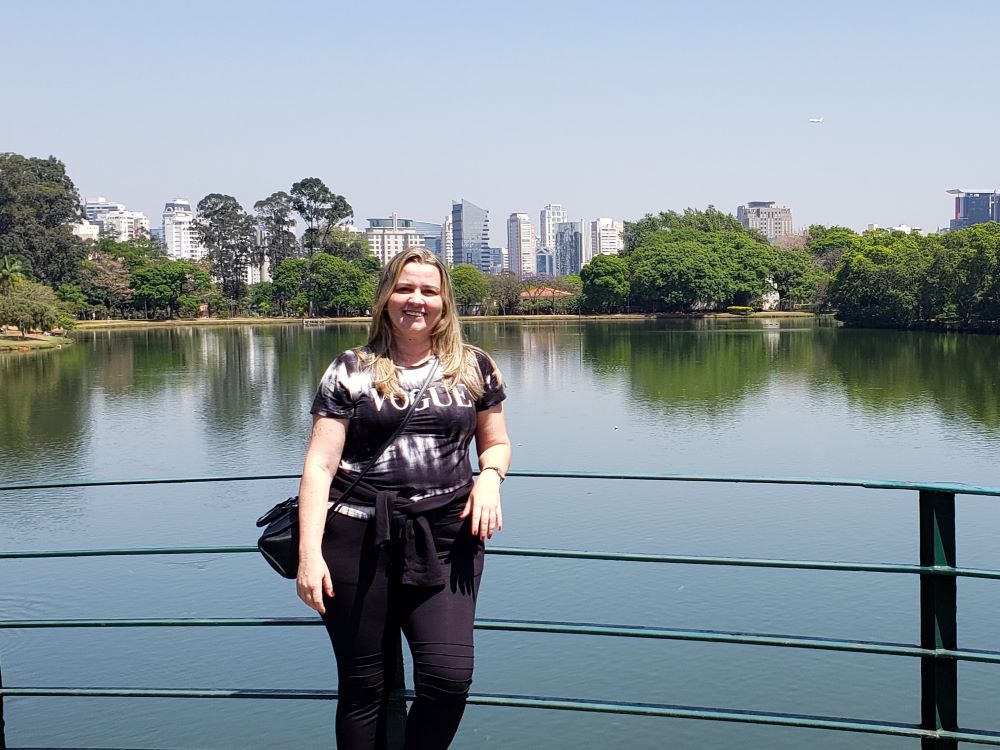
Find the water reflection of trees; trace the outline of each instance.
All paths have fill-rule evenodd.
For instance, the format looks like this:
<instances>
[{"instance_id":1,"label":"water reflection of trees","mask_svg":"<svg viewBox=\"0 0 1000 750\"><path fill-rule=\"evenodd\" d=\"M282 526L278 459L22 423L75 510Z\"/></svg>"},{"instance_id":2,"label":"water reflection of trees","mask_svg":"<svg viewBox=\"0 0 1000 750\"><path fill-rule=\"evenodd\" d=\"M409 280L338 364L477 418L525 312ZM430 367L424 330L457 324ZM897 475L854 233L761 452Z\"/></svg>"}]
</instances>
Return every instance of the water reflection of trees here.
<instances>
[{"instance_id":1,"label":"water reflection of trees","mask_svg":"<svg viewBox=\"0 0 1000 750\"><path fill-rule=\"evenodd\" d=\"M70 478L81 470L85 448L84 444L91 404L88 389L88 373L92 359L86 346L72 346L59 351L44 351L13 355L0 355L0 467L0 474L11 481L39 481L43 478Z\"/></svg>"},{"instance_id":2,"label":"water reflection of trees","mask_svg":"<svg viewBox=\"0 0 1000 750\"><path fill-rule=\"evenodd\" d=\"M775 362L787 356L791 343L777 331L761 330L701 330L688 326L636 325L595 324L586 326L583 333L583 360L600 376L618 379L628 374L634 396L645 401L681 408L697 408L712 414L728 413L743 400L761 389L774 371Z\"/></svg>"},{"instance_id":3,"label":"water reflection of trees","mask_svg":"<svg viewBox=\"0 0 1000 750\"><path fill-rule=\"evenodd\" d=\"M1000 427L1000 380L997 363L1000 359L1000 338L994 335L889 331L843 330L838 335L817 338L817 347L823 350L822 356L830 363L832 372L824 375L826 379L835 378L852 401L876 412L891 412L903 407L911 408L921 402L930 403L947 419L975 422L989 428Z\"/></svg>"}]
</instances>

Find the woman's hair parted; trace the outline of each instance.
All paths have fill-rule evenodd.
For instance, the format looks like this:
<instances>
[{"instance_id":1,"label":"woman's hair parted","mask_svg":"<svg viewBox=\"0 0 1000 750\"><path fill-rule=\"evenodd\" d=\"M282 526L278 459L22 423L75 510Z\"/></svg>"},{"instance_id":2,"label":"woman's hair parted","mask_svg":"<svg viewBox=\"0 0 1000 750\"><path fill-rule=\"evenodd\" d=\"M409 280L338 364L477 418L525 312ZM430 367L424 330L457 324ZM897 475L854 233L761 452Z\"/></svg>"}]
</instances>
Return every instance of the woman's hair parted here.
<instances>
[{"instance_id":1,"label":"woman's hair parted","mask_svg":"<svg viewBox=\"0 0 1000 750\"><path fill-rule=\"evenodd\" d=\"M442 302L441 316L431 333L431 346L440 363L440 372L444 386L451 388L461 382L475 400L481 397L486 387L476 357L477 348L463 342L451 280L446 268L433 253L422 247L415 247L396 255L383 267L376 290L368 343L359 353L363 361L367 361L373 372L374 385L382 396L402 395L394 357L393 329L388 310L388 303L406 264L419 263L433 266L438 270L441 278L440 294ZM494 365L494 377L500 376Z\"/></svg>"}]
</instances>

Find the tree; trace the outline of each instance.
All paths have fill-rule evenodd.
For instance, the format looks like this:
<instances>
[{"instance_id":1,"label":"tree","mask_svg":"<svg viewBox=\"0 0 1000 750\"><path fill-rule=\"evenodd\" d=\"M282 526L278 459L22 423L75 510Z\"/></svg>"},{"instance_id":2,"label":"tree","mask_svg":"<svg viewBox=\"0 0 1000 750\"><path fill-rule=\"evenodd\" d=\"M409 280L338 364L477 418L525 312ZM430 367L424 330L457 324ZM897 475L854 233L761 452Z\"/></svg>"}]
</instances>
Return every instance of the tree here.
<instances>
[{"instance_id":1,"label":"tree","mask_svg":"<svg viewBox=\"0 0 1000 750\"><path fill-rule=\"evenodd\" d=\"M355 313L372 305L374 289L366 284L366 276L362 270L341 258L324 253L316 253L309 261L311 299L319 309L334 311L336 315Z\"/></svg>"},{"instance_id":2,"label":"tree","mask_svg":"<svg viewBox=\"0 0 1000 750\"><path fill-rule=\"evenodd\" d=\"M136 270L132 277L132 284L136 301L157 309L166 310L170 317L176 316L181 310L182 298L190 298L187 302L189 307L191 299L200 299L209 293L212 287L210 274L194 262L177 260L153 264Z\"/></svg>"},{"instance_id":3,"label":"tree","mask_svg":"<svg viewBox=\"0 0 1000 750\"><path fill-rule=\"evenodd\" d=\"M13 153L0 153L0 256L9 255L24 256L31 268L31 272L40 282L55 283L72 279L86 253L86 244L72 233L70 227L80 216L79 196L62 163L53 157L47 159L29 158Z\"/></svg>"},{"instance_id":4,"label":"tree","mask_svg":"<svg viewBox=\"0 0 1000 750\"><path fill-rule=\"evenodd\" d=\"M321 249L321 238L325 236L328 230L341 220L353 216L353 210L344 197L331 191L320 178L310 177L293 184L290 191L291 205L303 220L307 227L303 237L303 243L309 255Z\"/></svg>"},{"instance_id":5,"label":"tree","mask_svg":"<svg viewBox=\"0 0 1000 750\"><path fill-rule=\"evenodd\" d=\"M5 255L0 260L0 294L4 294L9 293L14 286L25 279L25 270L26 266L18 256L10 255Z\"/></svg>"},{"instance_id":6,"label":"tree","mask_svg":"<svg viewBox=\"0 0 1000 750\"><path fill-rule=\"evenodd\" d=\"M580 276L583 282L583 295L582 306L584 310L591 312L612 312L619 311L627 304L630 288L628 276L628 264L624 258L610 255L598 255L581 269Z\"/></svg>"},{"instance_id":7,"label":"tree","mask_svg":"<svg viewBox=\"0 0 1000 750\"><path fill-rule=\"evenodd\" d=\"M62 285L56 290L56 294L63 304L65 308L78 318L80 316L89 310L90 304L86 295L77 285L68 283Z\"/></svg>"},{"instance_id":8,"label":"tree","mask_svg":"<svg viewBox=\"0 0 1000 750\"><path fill-rule=\"evenodd\" d=\"M757 240L766 244L767 240L758 232L745 228L735 216L720 211L710 204L705 211L688 208L681 215L674 211L662 212L656 215L648 214L642 219L636 222L625 222L623 255L628 255L639 246L647 235L653 232L687 230L702 233L731 231L748 234Z\"/></svg>"},{"instance_id":9,"label":"tree","mask_svg":"<svg viewBox=\"0 0 1000 750\"><path fill-rule=\"evenodd\" d=\"M74 322L73 318L62 306L60 301L52 289L42 284L26 280L16 285L7 293L0 296L0 324L16 326L20 331L22 340L31 329L49 330L57 327L70 328Z\"/></svg>"},{"instance_id":10,"label":"tree","mask_svg":"<svg viewBox=\"0 0 1000 750\"><path fill-rule=\"evenodd\" d=\"M517 308L519 301L519 295L523 288L521 281L509 271L489 276L490 292L490 297L500 310L501 314L506 315L512 312Z\"/></svg>"},{"instance_id":11,"label":"tree","mask_svg":"<svg viewBox=\"0 0 1000 750\"><path fill-rule=\"evenodd\" d=\"M628 259L633 298L655 310L685 310L695 306L719 306L732 297L734 288L732 276L726 268L720 264L718 254L705 245L691 239L675 241L665 232L657 232L646 236Z\"/></svg>"},{"instance_id":12,"label":"tree","mask_svg":"<svg viewBox=\"0 0 1000 750\"><path fill-rule=\"evenodd\" d=\"M832 272L838 265L845 252L857 250L860 246L860 236L849 228L837 226L826 227L819 225L809 226L806 248L814 257L818 265L828 272Z\"/></svg>"},{"instance_id":13,"label":"tree","mask_svg":"<svg viewBox=\"0 0 1000 750\"><path fill-rule=\"evenodd\" d=\"M121 260L129 271L152 262L159 262L167 259L164 250L147 237L139 237L125 241L119 241L109 238L102 238L98 243L97 248L100 253L109 258Z\"/></svg>"},{"instance_id":14,"label":"tree","mask_svg":"<svg viewBox=\"0 0 1000 750\"><path fill-rule=\"evenodd\" d=\"M460 264L450 268L450 276L455 295L456 303L462 311L467 313L470 308L482 304L490 293L491 289L489 280L485 273L470 264Z\"/></svg>"},{"instance_id":15,"label":"tree","mask_svg":"<svg viewBox=\"0 0 1000 750\"><path fill-rule=\"evenodd\" d=\"M198 217L197 228L202 242L207 249L213 275L220 279L223 294L231 300L237 300L243 296L246 286L246 273L256 239L254 223L233 196L214 193L203 198L197 205Z\"/></svg>"},{"instance_id":16,"label":"tree","mask_svg":"<svg viewBox=\"0 0 1000 750\"><path fill-rule=\"evenodd\" d=\"M305 292L310 263L308 259L289 258L284 260L271 270L274 299L283 315L296 314L301 314L309 301Z\"/></svg>"},{"instance_id":17,"label":"tree","mask_svg":"<svg viewBox=\"0 0 1000 750\"><path fill-rule=\"evenodd\" d=\"M341 258L347 261L357 261L366 257L371 257L370 247L366 235L360 232L353 232L337 227L333 227L327 230L320 243L321 251Z\"/></svg>"},{"instance_id":18,"label":"tree","mask_svg":"<svg viewBox=\"0 0 1000 750\"><path fill-rule=\"evenodd\" d=\"M126 307L130 305L133 298L133 290L131 284L131 274L125 262L118 258L112 257L98 250L93 253L90 259L83 262L80 273L80 286L91 304L102 306L110 313L117 311L123 316Z\"/></svg>"},{"instance_id":19,"label":"tree","mask_svg":"<svg viewBox=\"0 0 1000 750\"><path fill-rule=\"evenodd\" d=\"M827 278L827 274L813 262L812 256L805 250L786 249L788 250L775 249L772 255L771 278L779 295L780 301L783 309L792 309L795 304L814 300L821 284Z\"/></svg>"},{"instance_id":20,"label":"tree","mask_svg":"<svg viewBox=\"0 0 1000 750\"><path fill-rule=\"evenodd\" d=\"M255 220L261 235L261 248L272 269L287 258L294 257L298 251L298 243L292 230L295 224L291 216L292 209L292 198L282 190L254 204Z\"/></svg>"}]
</instances>

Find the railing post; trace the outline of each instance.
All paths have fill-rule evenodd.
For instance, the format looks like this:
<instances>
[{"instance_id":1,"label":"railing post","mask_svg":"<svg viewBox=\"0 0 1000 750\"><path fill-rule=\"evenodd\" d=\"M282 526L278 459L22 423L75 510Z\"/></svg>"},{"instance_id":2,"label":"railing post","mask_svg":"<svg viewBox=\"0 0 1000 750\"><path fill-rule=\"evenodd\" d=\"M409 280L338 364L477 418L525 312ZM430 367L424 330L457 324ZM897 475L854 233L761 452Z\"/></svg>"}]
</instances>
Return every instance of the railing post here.
<instances>
[{"instance_id":1,"label":"railing post","mask_svg":"<svg viewBox=\"0 0 1000 750\"><path fill-rule=\"evenodd\" d=\"M5 739L5 726L3 706L4 698L1 694L0 697L0 750L5 750L7 746ZM0 664L0 689L3 689L2 670L2 664Z\"/></svg>"},{"instance_id":2,"label":"railing post","mask_svg":"<svg viewBox=\"0 0 1000 750\"><path fill-rule=\"evenodd\" d=\"M920 646L926 649L957 649L956 611L957 607L957 581L954 575L920 574ZM920 566L954 567L956 563L955 497L953 493L921 491L919 501ZM958 725L957 708L957 662L953 659L934 657L921 657L921 726L933 730L956 730ZM922 750L957 750L958 742L951 740L923 739Z\"/></svg>"}]
</instances>

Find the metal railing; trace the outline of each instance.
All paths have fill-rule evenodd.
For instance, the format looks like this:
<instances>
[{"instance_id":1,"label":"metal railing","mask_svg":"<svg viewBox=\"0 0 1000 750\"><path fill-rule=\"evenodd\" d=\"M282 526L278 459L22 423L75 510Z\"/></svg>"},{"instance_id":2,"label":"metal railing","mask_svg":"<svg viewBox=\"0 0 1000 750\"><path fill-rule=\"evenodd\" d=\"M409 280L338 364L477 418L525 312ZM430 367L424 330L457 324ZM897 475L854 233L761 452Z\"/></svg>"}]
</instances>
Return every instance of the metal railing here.
<instances>
[{"instance_id":1,"label":"metal railing","mask_svg":"<svg viewBox=\"0 0 1000 750\"><path fill-rule=\"evenodd\" d=\"M696 719L920 738L922 750L955 750L960 742L1000 746L1000 732L958 726L958 662L1000 663L1000 652L957 648L957 578L1000 579L1000 571L956 567L955 495L1000 496L1000 488L952 484L810 478L533 471L511 471L508 476L525 478L797 485L913 491L919 494L919 565L601 552L574 550L489 547L490 555L566 559L876 573L919 576L920 639L918 644L816 638L794 635L550 621L477 619L475 628L486 631L524 632L706 642L874 654L920 659L920 722L916 724L822 716L650 703L574 699L550 696L472 693L469 704L615 714ZM333 700L337 691L320 690L104 688L23 686L4 688L0 670L0 748L5 748L3 725L3 697L56 696ZM316 617L284 617L276 618L214 618L58 620L0 620L0 629L313 626L322 624ZM204 546L181 548L133 548L0 552L0 559L9 559L143 555L238 554L257 552L252 546ZM294 479L297 475L279 475L21 484L0 485L0 491ZM412 691L396 690L396 700L412 700Z\"/></svg>"}]
</instances>

